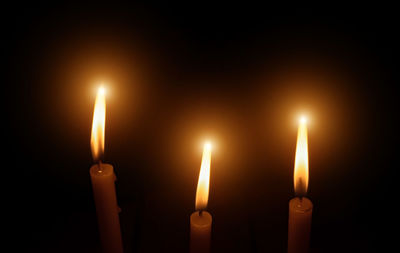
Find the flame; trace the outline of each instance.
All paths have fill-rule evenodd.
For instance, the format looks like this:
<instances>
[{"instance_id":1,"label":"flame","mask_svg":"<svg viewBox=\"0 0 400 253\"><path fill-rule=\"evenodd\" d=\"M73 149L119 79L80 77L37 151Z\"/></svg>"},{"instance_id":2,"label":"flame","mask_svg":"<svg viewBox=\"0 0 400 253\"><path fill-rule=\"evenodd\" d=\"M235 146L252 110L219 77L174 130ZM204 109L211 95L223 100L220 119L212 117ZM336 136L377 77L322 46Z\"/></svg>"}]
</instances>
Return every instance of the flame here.
<instances>
[{"instance_id":1,"label":"flame","mask_svg":"<svg viewBox=\"0 0 400 253\"><path fill-rule=\"evenodd\" d=\"M297 139L296 154L295 158L294 177L294 186L296 194L302 196L306 194L308 186L309 174L308 150L307 133L307 118L303 116L300 118Z\"/></svg>"},{"instance_id":2,"label":"flame","mask_svg":"<svg viewBox=\"0 0 400 253\"><path fill-rule=\"evenodd\" d=\"M104 87L99 87L97 95L95 102L93 117L92 129L91 138L91 146L92 154L94 161L99 161L102 155L103 155L104 151L105 122L106 106L105 91Z\"/></svg>"},{"instance_id":3,"label":"flame","mask_svg":"<svg viewBox=\"0 0 400 253\"><path fill-rule=\"evenodd\" d=\"M197 187L196 198L195 206L196 210L202 210L206 208L207 207L209 192L210 171L211 157L211 152L212 146L210 142L206 142L204 145L202 160L201 165L199 178Z\"/></svg>"}]
</instances>

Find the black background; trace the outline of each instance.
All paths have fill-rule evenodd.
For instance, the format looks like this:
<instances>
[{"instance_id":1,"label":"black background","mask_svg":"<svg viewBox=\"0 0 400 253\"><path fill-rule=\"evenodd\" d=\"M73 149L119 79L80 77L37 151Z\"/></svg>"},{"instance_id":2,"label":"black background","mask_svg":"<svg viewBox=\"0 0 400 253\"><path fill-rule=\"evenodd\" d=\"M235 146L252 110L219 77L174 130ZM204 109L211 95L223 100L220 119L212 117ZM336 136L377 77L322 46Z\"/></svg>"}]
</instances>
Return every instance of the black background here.
<instances>
[{"instance_id":1,"label":"black background","mask_svg":"<svg viewBox=\"0 0 400 253\"><path fill-rule=\"evenodd\" d=\"M397 97L398 15L394 6L270 5L197 3L183 4L113 6L98 4L84 6L77 4L50 6L4 6L2 17L5 64L2 86L4 116L3 171L10 176L3 176L4 208L11 214L2 217L10 226L7 234L13 238L12 251L55 252L100 252L99 241L89 171L92 161L89 143L94 100L98 83L104 81L108 88L105 161L114 165L118 177L117 186L118 201L121 208L121 225L126 252L188 252L189 216L194 210L194 201L203 141L210 138L214 143L208 211L213 215L213 252L286 252L288 201L294 196L292 179L298 115L304 112L310 116L309 140L310 170L309 196L314 204L311 252L384 252L396 238L390 227L395 227L396 179L394 171L397 163Z\"/></svg>"}]
</instances>

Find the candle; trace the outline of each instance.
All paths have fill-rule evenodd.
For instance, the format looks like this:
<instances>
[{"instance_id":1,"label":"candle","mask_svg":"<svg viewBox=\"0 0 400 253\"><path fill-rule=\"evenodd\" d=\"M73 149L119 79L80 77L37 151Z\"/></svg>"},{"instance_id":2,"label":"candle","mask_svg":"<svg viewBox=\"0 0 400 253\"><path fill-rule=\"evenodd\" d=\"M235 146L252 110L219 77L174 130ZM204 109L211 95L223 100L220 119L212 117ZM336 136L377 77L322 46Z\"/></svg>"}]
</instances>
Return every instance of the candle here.
<instances>
[{"instance_id":1,"label":"candle","mask_svg":"<svg viewBox=\"0 0 400 253\"><path fill-rule=\"evenodd\" d=\"M116 178L112 165L100 162L104 152L105 113L106 112L105 93L105 88L100 87L96 98L93 119L91 139L91 148L93 157L95 164L90 169L90 173L96 209L98 224L103 251L106 253L122 253L123 249L121 235L119 219L119 208L117 204L115 185Z\"/></svg>"},{"instance_id":2,"label":"candle","mask_svg":"<svg viewBox=\"0 0 400 253\"><path fill-rule=\"evenodd\" d=\"M210 168L211 160L211 143L206 142L204 146L202 159L199 178L197 187L195 207L196 211L190 217L190 253L201 253L210 252L211 231L212 219L212 215L205 210L207 206L209 193Z\"/></svg>"},{"instance_id":3,"label":"candle","mask_svg":"<svg viewBox=\"0 0 400 253\"><path fill-rule=\"evenodd\" d=\"M294 186L297 197L290 200L289 205L288 237L288 253L303 253L308 252L312 217L313 204L309 199L304 196L307 194L309 172L308 155L307 130L307 119L303 116L300 120L299 124L296 149L294 173Z\"/></svg>"}]
</instances>

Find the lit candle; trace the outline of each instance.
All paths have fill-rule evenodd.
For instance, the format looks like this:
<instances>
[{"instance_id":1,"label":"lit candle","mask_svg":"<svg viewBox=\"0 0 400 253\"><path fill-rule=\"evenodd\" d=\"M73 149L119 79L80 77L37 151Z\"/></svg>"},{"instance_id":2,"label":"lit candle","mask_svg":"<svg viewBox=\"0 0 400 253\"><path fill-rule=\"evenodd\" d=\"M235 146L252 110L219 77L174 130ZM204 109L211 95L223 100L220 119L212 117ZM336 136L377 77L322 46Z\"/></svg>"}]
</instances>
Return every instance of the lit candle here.
<instances>
[{"instance_id":1,"label":"lit candle","mask_svg":"<svg viewBox=\"0 0 400 253\"><path fill-rule=\"evenodd\" d=\"M105 113L106 112L105 93L105 89L100 87L96 98L93 119L91 139L91 148L94 161L96 164L90 168L90 173L98 221L98 224L103 251L106 253L122 253L123 251L119 219L119 208L117 204L115 185L116 178L112 165L100 162L104 152Z\"/></svg>"},{"instance_id":2,"label":"lit candle","mask_svg":"<svg viewBox=\"0 0 400 253\"><path fill-rule=\"evenodd\" d=\"M210 252L211 231L212 221L212 215L205 210L207 206L209 193L210 170L211 158L211 143L206 142L204 146L202 159L199 178L197 187L195 207L196 211L190 217L190 249L191 253L201 253Z\"/></svg>"},{"instance_id":3,"label":"lit candle","mask_svg":"<svg viewBox=\"0 0 400 253\"><path fill-rule=\"evenodd\" d=\"M313 203L307 198L305 196L307 192L309 173L308 153L307 132L307 119L303 116L300 120L299 124L296 149L294 173L294 186L297 197L290 200L289 205L288 237L288 253L303 253L308 252L311 226Z\"/></svg>"}]
</instances>

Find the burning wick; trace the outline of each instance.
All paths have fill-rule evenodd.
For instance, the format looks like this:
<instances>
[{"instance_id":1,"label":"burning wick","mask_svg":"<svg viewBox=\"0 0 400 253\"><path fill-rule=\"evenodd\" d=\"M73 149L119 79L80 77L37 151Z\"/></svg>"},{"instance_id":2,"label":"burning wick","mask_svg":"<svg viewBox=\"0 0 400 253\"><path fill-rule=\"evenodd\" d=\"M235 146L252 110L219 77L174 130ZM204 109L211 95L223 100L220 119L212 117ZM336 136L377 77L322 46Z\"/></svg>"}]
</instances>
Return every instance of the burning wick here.
<instances>
[{"instance_id":1,"label":"burning wick","mask_svg":"<svg viewBox=\"0 0 400 253\"><path fill-rule=\"evenodd\" d=\"M97 216L100 239L102 244L102 252L107 253L123 253L123 247L120 227L119 216L120 207L118 207L115 188L115 182L116 178L112 164L102 163L104 152L106 104L105 91L104 87L100 87L96 97L93 118L91 138L91 147L94 164L90 169L90 173Z\"/></svg>"},{"instance_id":2,"label":"burning wick","mask_svg":"<svg viewBox=\"0 0 400 253\"><path fill-rule=\"evenodd\" d=\"M206 142L204 145L201 165L199 177L196 194L195 209L197 210L190 217L190 253L206 253L210 252L211 235L212 217L210 213L206 211L208 201L209 189L210 176L211 154L212 146L210 142Z\"/></svg>"},{"instance_id":3,"label":"burning wick","mask_svg":"<svg viewBox=\"0 0 400 253\"><path fill-rule=\"evenodd\" d=\"M102 173L102 163L100 159L98 162L98 172L101 173Z\"/></svg>"},{"instance_id":4,"label":"burning wick","mask_svg":"<svg viewBox=\"0 0 400 253\"><path fill-rule=\"evenodd\" d=\"M303 116L299 120L294 169L294 185L296 197L290 200L289 205L288 236L288 253L306 253L309 249L309 245L313 206L312 202L306 197L308 185L309 175L308 146L307 119Z\"/></svg>"}]
</instances>

